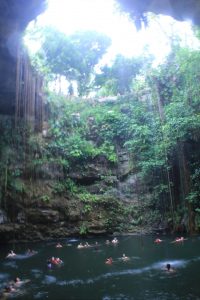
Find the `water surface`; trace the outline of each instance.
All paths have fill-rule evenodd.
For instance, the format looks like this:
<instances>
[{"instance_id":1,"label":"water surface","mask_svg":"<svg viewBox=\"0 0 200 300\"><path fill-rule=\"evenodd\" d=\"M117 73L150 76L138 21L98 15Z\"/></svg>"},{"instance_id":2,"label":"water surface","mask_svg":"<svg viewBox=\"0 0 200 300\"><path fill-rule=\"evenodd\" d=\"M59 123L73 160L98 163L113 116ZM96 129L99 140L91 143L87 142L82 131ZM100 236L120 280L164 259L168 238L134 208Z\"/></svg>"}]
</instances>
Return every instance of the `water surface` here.
<instances>
[{"instance_id":1,"label":"water surface","mask_svg":"<svg viewBox=\"0 0 200 300\"><path fill-rule=\"evenodd\" d=\"M60 299L94 300L98 299L107 300L129 300L134 299L138 300L143 299L153 300L200 299L200 237L190 237L183 243L178 244L172 243L173 237L162 237L164 241L160 244L154 244L155 237L151 236L124 236L118 238L119 242L118 245L105 245L106 238L85 239L79 240L67 238L59 242L64 246L61 248L55 248L57 242L26 244L18 244L6 246L1 246L0 257L0 287L2 290L6 283L18 276L23 280L29 279L30 282L25 283L6 298L17 299L47 299L51 300ZM53 256L61 258L64 263L59 266L54 266L49 270L46 261ZM166 263L171 263L176 272L168 272L163 269ZM87 241L92 247L77 250L77 246L81 241L84 245ZM19 255L13 258L5 258L10 248ZM28 248L34 249L37 253L31 256L24 254ZM113 264L109 265L105 264L105 259L109 257L113 257ZM121 258L124 252L131 259L124 262ZM96 240L100 246L95 246Z\"/></svg>"}]
</instances>

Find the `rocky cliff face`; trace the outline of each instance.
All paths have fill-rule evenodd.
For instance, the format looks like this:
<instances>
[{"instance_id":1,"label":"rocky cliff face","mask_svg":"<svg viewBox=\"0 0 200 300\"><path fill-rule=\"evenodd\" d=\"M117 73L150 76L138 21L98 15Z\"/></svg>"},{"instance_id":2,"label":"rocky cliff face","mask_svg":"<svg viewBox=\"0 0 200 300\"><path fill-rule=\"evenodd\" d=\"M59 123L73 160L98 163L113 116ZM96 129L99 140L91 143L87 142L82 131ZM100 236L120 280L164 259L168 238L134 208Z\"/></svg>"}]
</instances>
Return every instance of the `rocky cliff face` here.
<instances>
[{"instance_id":1,"label":"rocky cliff face","mask_svg":"<svg viewBox=\"0 0 200 300\"><path fill-rule=\"evenodd\" d=\"M48 161L37 166L34 170L29 166L29 162L34 156L28 157L31 153L27 154L26 161L19 161L11 166L9 171L10 177L13 172L20 174L8 182L8 186L5 191L5 177L1 186L2 201L0 215L0 241L8 241L19 240L23 241L44 240L84 234L99 235L117 232L131 232L131 233L151 230L155 222L150 222L144 217L148 209L148 201L143 201L140 196L143 189L138 176L133 170L131 159L128 154L123 150L118 149L118 163L114 165L110 164L105 158L99 157L93 160L88 160L83 166L77 165L66 175L63 169L59 163ZM7 150L15 156L19 150L14 150L15 146L11 145ZM148 193L145 193L146 200L148 200Z\"/></svg>"},{"instance_id":2,"label":"rocky cliff face","mask_svg":"<svg viewBox=\"0 0 200 300\"><path fill-rule=\"evenodd\" d=\"M63 189L62 182L66 180L66 175L63 169L56 162L47 161L33 170L28 164L30 159L27 147L23 162L20 158L16 164L11 163L14 155L18 158L20 150L11 144L1 150L5 165L2 169L4 174L0 176L3 180L0 191L3 201L0 213L0 241L23 240L35 240L66 237L68 235L86 234L103 234L121 230L133 232L145 227L145 225L152 226L157 222L152 218L151 222L146 219L145 211L149 209L149 196L148 191L144 192L137 173L131 164L131 160L126 151L118 149L118 161L117 165L111 165L105 158L101 157L93 161L88 161L84 168L80 169L75 168L67 174L68 186ZM35 18L44 8L45 0L0 0L0 114L14 114L15 110L16 78L16 67L18 52L18 48L20 44L22 33L29 21ZM124 4L124 10L128 10L136 20L142 20L145 12L150 12L170 14L181 21L187 17L193 19L195 23L199 24L199 15L200 6L198 0L156 1L149 0L141 1L118 1ZM11 176L18 171L15 181L8 182L8 170ZM80 191L74 191L75 187L72 182L76 183Z\"/></svg>"}]
</instances>

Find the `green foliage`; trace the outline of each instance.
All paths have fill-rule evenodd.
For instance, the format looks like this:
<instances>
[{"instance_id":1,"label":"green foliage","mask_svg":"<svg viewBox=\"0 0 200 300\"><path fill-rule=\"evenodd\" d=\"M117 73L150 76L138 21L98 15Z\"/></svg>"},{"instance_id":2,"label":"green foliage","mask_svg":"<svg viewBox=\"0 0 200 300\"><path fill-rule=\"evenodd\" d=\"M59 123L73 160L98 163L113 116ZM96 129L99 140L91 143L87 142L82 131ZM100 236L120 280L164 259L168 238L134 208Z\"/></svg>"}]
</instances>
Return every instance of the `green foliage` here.
<instances>
[{"instance_id":1,"label":"green foliage","mask_svg":"<svg viewBox=\"0 0 200 300\"><path fill-rule=\"evenodd\" d=\"M13 193L17 193L21 194L25 192L25 186L23 182L17 178L15 179L13 179L10 184L10 188L11 188Z\"/></svg>"},{"instance_id":2,"label":"green foliage","mask_svg":"<svg viewBox=\"0 0 200 300\"><path fill-rule=\"evenodd\" d=\"M86 191L83 192L78 194L79 199L84 203L91 203L98 202L98 196L90 193Z\"/></svg>"},{"instance_id":3,"label":"green foliage","mask_svg":"<svg viewBox=\"0 0 200 300\"><path fill-rule=\"evenodd\" d=\"M8 195L23 196L27 191L21 179L26 176L32 178L47 166L52 165L59 167L62 173L62 180L58 179L53 186L54 194L65 195L77 200L84 214L88 215L100 207L105 212L103 217L108 231L128 229L127 219L131 221L131 226L153 225L159 223L161 219L173 222L174 228L178 227L186 213L191 215L195 214L196 227L200 228L200 164L199 160L200 154L200 52L175 45L163 64L155 68L150 67L151 58L145 61L145 57L127 59L122 56L118 55L111 66L104 66L96 77L96 87L100 96L116 95L112 97L88 99L57 96L48 91L48 137L44 139L40 134L32 134L27 126L20 124L18 128L14 129L14 119L0 118L0 198L5 200ZM50 76L63 75L70 81L77 80L80 95L87 95L92 86L92 81L95 76L94 67L105 52L109 44L109 40L104 36L95 32L77 33L69 37L51 28L46 28L43 32L43 41L42 48L35 58L38 68L43 68ZM93 194L81 186L85 173L97 163L105 170L104 175L96 169L97 177L102 179L109 189L116 183L105 179L108 174L113 175L119 164L123 164L121 153L125 153L131 167L130 172L137 173L140 180L138 201L144 201L144 207L148 202L149 213L137 207L125 207L121 201L114 197L108 197L103 188L100 195ZM84 221L80 226L80 234L87 234L89 225ZM51 198L47 195L41 195L40 200L48 203ZM73 177L73 172L80 173L82 177ZM146 194L150 199L144 199Z\"/></svg>"},{"instance_id":4,"label":"green foliage","mask_svg":"<svg viewBox=\"0 0 200 300\"><path fill-rule=\"evenodd\" d=\"M29 132L29 128L22 122L20 122L18 127L14 126L14 118L6 116L1 116L0 119L0 184L1 206L3 209L7 209L7 198L11 197L15 198L18 197L25 192L25 187L23 182L20 178L23 173L23 168L22 163L24 159L24 154L25 144L23 140Z\"/></svg>"},{"instance_id":5,"label":"green foliage","mask_svg":"<svg viewBox=\"0 0 200 300\"><path fill-rule=\"evenodd\" d=\"M46 203L50 202L50 197L49 196L45 194L46 195L42 195L40 198L41 201L46 202L48 202Z\"/></svg>"},{"instance_id":6,"label":"green foliage","mask_svg":"<svg viewBox=\"0 0 200 300\"><path fill-rule=\"evenodd\" d=\"M53 192L56 194L63 194L66 190L66 184L63 182L55 182L55 183L53 187Z\"/></svg>"},{"instance_id":7,"label":"green foliage","mask_svg":"<svg viewBox=\"0 0 200 300\"><path fill-rule=\"evenodd\" d=\"M66 179L65 186L66 186L66 190L72 194L76 194L78 192L78 188L74 182L70 179L68 179L70 178Z\"/></svg>"},{"instance_id":8,"label":"green foliage","mask_svg":"<svg viewBox=\"0 0 200 300\"><path fill-rule=\"evenodd\" d=\"M32 60L33 62L40 71L47 74L49 78L56 78L57 75L64 76L71 83L74 79L78 84L79 95L85 95L89 92L95 65L97 64L110 45L110 38L101 33L93 31L77 32L69 36L51 27L46 27L44 28L38 28L28 33L29 39L33 39L35 35L40 37L42 44L41 48ZM69 94L73 94L73 92L69 90Z\"/></svg>"},{"instance_id":9,"label":"green foliage","mask_svg":"<svg viewBox=\"0 0 200 300\"><path fill-rule=\"evenodd\" d=\"M92 211L92 206L89 204L85 204L83 209L83 213L86 214Z\"/></svg>"},{"instance_id":10,"label":"green foliage","mask_svg":"<svg viewBox=\"0 0 200 300\"><path fill-rule=\"evenodd\" d=\"M142 67L148 64L147 59L144 63L144 57L131 58L127 58L121 55L117 55L114 61L111 66L103 66L101 69L101 73L96 75L95 83L98 88L100 88L99 95L103 96L110 95L119 95L117 94L123 95L131 91L133 79L140 73Z\"/></svg>"},{"instance_id":11,"label":"green foliage","mask_svg":"<svg viewBox=\"0 0 200 300\"><path fill-rule=\"evenodd\" d=\"M198 210L196 210L197 214L196 213L195 223L197 228L195 229L200 230L200 211Z\"/></svg>"},{"instance_id":12,"label":"green foliage","mask_svg":"<svg viewBox=\"0 0 200 300\"><path fill-rule=\"evenodd\" d=\"M174 204L169 200L170 190L172 195L176 193L176 187L171 174L179 152L188 143L193 143L197 146L199 142L199 109L196 105L199 101L197 96L198 90L194 93L195 97L191 98L186 89L192 84L192 76L186 74L186 66L182 67L183 61L182 56L192 55L178 48L169 57L166 63L156 69L149 69L146 77L136 79L132 89L136 92L125 96L120 96L111 101L98 102L98 100L68 99L59 103L51 99L51 127L52 133L55 137L49 145L49 151L61 157L69 162L68 170L75 166L83 172L85 164L103 156L109 163L118 164L117 148L124 149L129 155L132 160L132 164L153 197L154 207L162 212ZM191 176L192 184L190 193L185 195L185 200L193 203L198 209L199 195L199 190L197 189L198 175L194 175L199 166L193 167L191 163ZM79 193L79 199L85 203L85 212L93 209L90 203L92 196ZM196 162L198 154L192 153L189 157L190 163ZM194 62L191 60L191 65L187 63L187 68L194 69ZM107 218L114 222L116 216ZM159 109L158 104L162 107L162 116ZM199 59L195 52L195 62ZM58 111L62 111L58 121ZM155 220L160 219L156 213ZM139 224L138 217L134 221ZM195 72L199 69L195 67ZM181 66L177 67L178 62Z\"/></svg>"},{"instance_id":13,"label":"green foliage","mask_svg":"<svg viewBox=\"0 0 200 300\"><path fill-rule=\"evenodd\" d=\"M87 222L83 222L80 226L79 231L80 235L84 236L87 235L88 231L88 229Z\"/></svg>"}]
</instances>

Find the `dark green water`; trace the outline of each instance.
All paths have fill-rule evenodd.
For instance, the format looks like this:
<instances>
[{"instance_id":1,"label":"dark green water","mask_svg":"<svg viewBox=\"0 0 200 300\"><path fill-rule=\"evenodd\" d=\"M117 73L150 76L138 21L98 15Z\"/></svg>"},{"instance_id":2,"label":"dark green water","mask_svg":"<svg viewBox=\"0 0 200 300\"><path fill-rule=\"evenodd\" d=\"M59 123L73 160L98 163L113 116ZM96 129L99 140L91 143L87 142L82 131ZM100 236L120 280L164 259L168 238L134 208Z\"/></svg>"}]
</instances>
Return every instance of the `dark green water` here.
<instances>
[{"instance_id":1,"label":"dark green water","mask_svg":"<svg viewBox=\"0 0 200 300\"><path fill-rule=\"evenodd\" d=\"M124 236L119 238L119 245L105 245L105 238L81 240L84 244L87 240L91 245L98 241L99 245L98 250L93 247L82 249L77 249L78 241L67 239L61 242L64 248L55 248L56 243L19 244L7 246L1 246L0 259L0 285L1 289L9 281L18 276L23 280L30 279L30 282L23 285L7 298L22 299L47 299L51 300L60 299L82 299L87 300L91 299L114 300L146 299L151 300L200 299L200 237L189 237L184 243L178 244L171 243L173 237L165 237L163 243L157 245L153 242L156 237L148 236ZM52 256L59 257L65 262L61 267L55 266L49 270L46 265L46 260ZM166 263L171 263L176 270L173 274L162 269ZM19 255L15 258L6 259L5 257L11 248ZM23 255L28 247L39 252L33 256L29 256ZM105 259L112 256L114 263L111 265L105 265ZM123 262L120 258L123 253L130 257L129 261Z\"/></svg>"}]
</instances>

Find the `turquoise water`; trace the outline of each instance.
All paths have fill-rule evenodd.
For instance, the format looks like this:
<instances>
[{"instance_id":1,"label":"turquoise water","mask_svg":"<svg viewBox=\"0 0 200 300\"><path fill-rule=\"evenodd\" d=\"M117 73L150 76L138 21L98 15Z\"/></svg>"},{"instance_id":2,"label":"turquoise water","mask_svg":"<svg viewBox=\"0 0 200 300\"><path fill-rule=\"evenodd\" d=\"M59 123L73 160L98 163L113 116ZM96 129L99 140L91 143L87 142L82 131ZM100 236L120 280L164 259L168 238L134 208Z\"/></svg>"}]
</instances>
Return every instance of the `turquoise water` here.
<instances>
[{"instance_id":1,"label":"turquoise water","mask_svg":"<svg viewBox=\"0 0 200 300\"><path fill-rule=\"evenodd\" d=\"M105 245L106 238L85 239L79 240L68 238L59 242L64 246L61 248L55 248L57 242L26 244L18 244L0 247L0 287L2 290L6 283L18 276L23 280L29 279L30 282L25 283L14 292L10 294L7 298L22 299L48 299L52 300L59 299L82 299L87 300L91 299L114 300L146 299L150 300L183 299L200 299L200 237L190 237L183 243L178 244L172 243L173 237L163 237L163 242L157 245L153 242L156 237L150 236L124 236L118 238L119 242L118 245ZM61 265L52 267L52 269L48 269L45 261L52 256L61 258L65 262ZM76 249L79 242L88 242L92 247L81 249ZM167 272L163 268L167 263L171 263L176 272ZM10 248L19 255L13 258L5 258ZM38 252L32 256L25 255L27 248L33 249ZM111 256L114 264L110 265L105 264L105 259ZM123 253L130 257L130 261L125 261L121 260ZM99 246L95 247L94 245L97 240Z\"/></svg>"}]
</instances>

